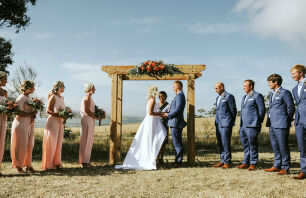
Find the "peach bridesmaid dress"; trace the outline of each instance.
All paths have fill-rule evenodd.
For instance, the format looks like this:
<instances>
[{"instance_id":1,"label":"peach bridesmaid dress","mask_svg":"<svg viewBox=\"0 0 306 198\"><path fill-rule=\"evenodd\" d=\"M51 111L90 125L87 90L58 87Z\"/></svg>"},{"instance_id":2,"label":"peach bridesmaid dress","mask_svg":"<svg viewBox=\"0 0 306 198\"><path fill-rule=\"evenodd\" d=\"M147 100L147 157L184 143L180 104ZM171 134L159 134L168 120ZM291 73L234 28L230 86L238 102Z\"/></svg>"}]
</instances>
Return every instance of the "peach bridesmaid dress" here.
<instances>
[{"instance_id":1,"label":"peach bridesmaid dress","mask_svg":"<svg viewBox=\"0 0 306 198\"><path fill-rule=\"evenodd\" d=\"M49 115L49 116L46 123L46 127L44 131L43 143L42 164L42 169L45 170L50 169L54 169L56 165L57 166L61 166L62 165L61 158L62 146L64 130L64 125L63 123L64 119L62 118ZM59 97L60 96L55 95L55 100L54 107L53 111L57 114L60 109L62 109L65 107L64 98L63 96Z\"/></svg>"},{"instance_id":2,"label":"peach bridesmaid dress","mask_svg":"<svg viewBox=\"0 0 306 198\"><path fill-rule=\"evenodd\" d=\"M32 117L24 117L17 115L14 120L12 124L11 135L11 149L12 167L14 168L19 167L21 168L25 166L29 168L32 167L32 152L34 145L34 121ZM31 106L27 105L27 102L31 99L23 94L22 94L17 98L16 102L19 106L20 110L29 113L33 112L33 108Z\"/></svg>"},{"instance_id":3,"label":"peach bridesmaid dress","mask_svg":"<svg viewBox=\"0 0 306 198\"><path fill-rule=\"evenodd\" d=\"M82 117L81 122L82 127L81 130L80 144L79 151L79 162L80 164L84 163L89 164L91 156L92 147L94 138L94 129L95 119L86 114L85 109L85 97L82 101L81 106L81 113ZM94 113L95 109L95 104L92 98L90 98L90 111Z\"/></svg>"},{"instance_id":4,"label":"peach bridesmaid dress","mask_svg":"<svg viewBox=\"0 0 306 198\"><path fill-rule=\"evenodd\" d=\"M5 140L7 128L7 116L5 115L0 114L0 167L2 162L5 146ZM8 99L4 96L0 96L0 102L3 102L1 101Z\"/></svg>"}]
</instances>

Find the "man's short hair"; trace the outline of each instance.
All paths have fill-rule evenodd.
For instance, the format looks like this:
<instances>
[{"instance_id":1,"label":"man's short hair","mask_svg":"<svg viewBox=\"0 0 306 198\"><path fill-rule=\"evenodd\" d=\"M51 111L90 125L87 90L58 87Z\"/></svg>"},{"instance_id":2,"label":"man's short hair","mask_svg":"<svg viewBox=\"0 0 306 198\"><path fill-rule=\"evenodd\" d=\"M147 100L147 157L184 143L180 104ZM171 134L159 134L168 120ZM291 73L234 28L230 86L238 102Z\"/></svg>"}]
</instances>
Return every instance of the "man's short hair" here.
<instances>
[{"instance_id":1,"label":"man's short hair","mask_svg":"<svg viewBox=\"0 0 306 198\"><path fill-rule=\"evenodd\" d=\"M274 82L272 83L277 82L278 85L281 86L282 82L283 81L281 76L278 74L274 74L270 75L267 79L267 81L271 81Z\"/></svg>"},{"instance_id":2,"label":"man's short hair","mask_svg":"<svg viewBox=\"0 0 306 198\"><path fill-rule=\"evenodd\" d=\"M248 79L243 82L248 82L249 83L249 87L250 85L254 90L255 84L255 82L253 80L249 79Z\"/></svg>"},{"instance_id":3,"label":"man's short hair","mask_svg":"<svg viewBox=\"0 0 306 198\"><path fill-rule=\"evenodd\" d=\"M306 68L305 66L301 64L296 64L298 65L294 65L290 70L291 73L293 70L297 70L298 73L303 73L303 75L305 78Z\"/></svg>"},{"instance_id":4,"label":"man's short hair","mask_svg":"<svg viewBox=\"0 0 306 198\"><path fill-rule=\"evenodd\" d=\"M163 97L167 98L167 93L164 91L160 91L159 94L165 96Z\"/></svg>"},{"instance_id":5,"label":"man's short hair","mask_svg":"<svg viewBox=\"0 0 306 198\"><path fill-rule=\"evenodd\" d=\"M183 83L180 81L174 81L175 85L176 84L181 88L183 88Z\"/></svg>"}]
</instances>

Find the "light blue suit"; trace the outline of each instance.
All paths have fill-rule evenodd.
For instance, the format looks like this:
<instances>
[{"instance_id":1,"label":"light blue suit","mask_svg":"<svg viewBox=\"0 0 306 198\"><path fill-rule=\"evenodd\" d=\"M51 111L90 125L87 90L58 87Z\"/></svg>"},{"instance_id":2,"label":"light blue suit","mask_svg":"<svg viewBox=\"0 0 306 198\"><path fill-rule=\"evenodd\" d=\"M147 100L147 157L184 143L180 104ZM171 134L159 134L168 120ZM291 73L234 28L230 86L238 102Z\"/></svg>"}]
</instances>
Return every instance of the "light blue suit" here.
<instances>
[{"instance_id":1,"label":"light blue suit","mask_svg":"<svg viewBox=\"0 0 306 198\"><path fill-rule=\"evenodd\" d=\"M183 158L183 150L182 135L182 131L183 129L187 124L184 119L184 110L186 103L185 95L184 95L183 91L180 91L174 98L170 106L170 111L168 115L168 126L169 126L171 130L174 148L175 148L176 152L175 162L180 163L182 162Z\"/></svg>"},{"instance_id":2,"label":"light blue suit","mask_svg":"<svg viewBox=\"0 0 306 198\"><path fill-rule=\"evenodd\" d=\"M247 95L243 96L242 101L241 107L240 130L240 136L241 142L244 148L244 156L243 163L248 165L250 164L255 166L258 162L258 135L261 130L261 125L264 119L265 113L265 108L264 99L262 94L258 93L253 90L253 92L249 94L246 100Z\"/></svg>"},{"instance_id":3,"label":"light blue suit","mask_svg":"<svg viewBox=\"0 0 306 198\"><path fill-rule=\"evenodd\" d=\"M231 143L232 129L235 123L237 112L236 104L234 96L229 93L225 92L220 96L219 105L218 102L219 96L217 97L216 102L216 118L215 122L216 130L216 135L219 148L220 152L220 162L223 163L230 164L231 162Z\"/></svg>"},{"instance_id":4,"label":"light blue suit","mask_svg":"<svg viewBox=\"0 0 306 198\"><path fill-rule=\"evenodd\" d=\"M268 117L266 126L269 127L271 144L274 152L274 162L273 166L279 169L287 170L288 171L290 167L290 153L288 141L289 136L289 132L293 118L295 109L292 95L289 90L283 89L281 86L276 92L273 98L273 94L270 94L269 106Z\"/></svg>"},{"instance_id":5,"label":"light blue suit","mask_svg":"<svg viewBox=\"0 0 306 198\"><path fill-rule=\"evenodd\" d=\"M300 98L298 95L298 85L294 87L292 91L294 98L296 102L297 108L295 116L295 127L297 140L298 146L300 153L300 158L301 172L305 173L306 175L306 82L304 82L300 94Z\"/></svg>"}]
</instances>

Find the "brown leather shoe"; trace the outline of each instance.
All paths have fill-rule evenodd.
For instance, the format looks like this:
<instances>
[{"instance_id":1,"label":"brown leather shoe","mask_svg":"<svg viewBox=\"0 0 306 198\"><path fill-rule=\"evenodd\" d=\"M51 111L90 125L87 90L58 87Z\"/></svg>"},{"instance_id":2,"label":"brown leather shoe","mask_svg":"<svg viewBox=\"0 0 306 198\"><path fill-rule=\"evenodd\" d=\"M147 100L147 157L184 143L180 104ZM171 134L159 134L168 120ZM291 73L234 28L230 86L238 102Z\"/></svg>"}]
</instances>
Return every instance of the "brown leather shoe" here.
<instances>
[{"instance_id":1,"label":"brown leather shoe","mask_svg":"<svg viewBox=\"0 0 306 198\"><path fill-rule=\"evenodd\" d=\"M20 167L16 167L16 169L17 173L22 174L20 173L25 173L23 169Z\"/></svg>"},{"instance_id":2,"label":"brown leather shoe","mask_svg":"<svg viewBox=\"0 0 306 198\"><path fill-rule=\"evenodd\" d=\"M230 164L225 163L221 168L224 169L229 169L230 168Z\"/></svg>"},{"instance_id":3,"label":"brown leather shoe","mask_svg":"<svg viewBox=\"0 0 306 198\"><path fill-rule=\"evenodd\" d=\"M273 166L272 168L268 169L264 169L264 171L269 172L278 172L281 170Z\"/></svg>"},{"instance_id":4,"label":"brown leather shoe","mask_svg":"<svg viewBox=\"0 0 306 198\"><path fill-rule=\"evenodd\" d=\"M243 169L248 169L249 167L250 166L246 164L242 164L238 166L236 166L236 168Z\"/></svg>"},{"instance_id":5,"label":"brown leather shoe","mask_svg":"<svg viewBox=\"0 0 306 198\"><path fill-rule=\"evenodd\" d=\"M255 165L249 165L251 166L247 169L250 171L254 171L256 169Z\"/></svg>"},{"instance_id":6,"label":"brown leather shoe","mask_svg":"<svg viewBox=\"0 0 306 198\"><path fill-rule=\"evenodd\" d=\"M289 170L287 170L281 169L278 173L278 175L284 175L289 174Z\"/></svg>"},{"instance_id":7,"label":"brown leather shoe","mask_svg":"<svg viewBox=\"0 0 306 198\"><path fill-rule=\"evenodd\" d=\"M306 173L301 172L298 176L294 176L293 179L302 180L302 179L306 179Z\"/></svg>"},{"instance_id":8,"label":"brown leather shoe","mask_svg":"<svg viewBox=\"0 0 306 198\"><path fill-rule=\"evenodd\" d=\"M214 167L222 167L224 164L220 162L219 163L215 165L211 165Z\"/></svg>"},{"instance_id":9,"label":"brown leather shoe","mask_svg":"<svg viewBox=\"0 0 306 198\"><path fill-rule=\"evenodd\" d=\"M34 167L27 167L26 170L26 172L29 172L34 173L36 171L32 168Z\"/></svg>"}]
</instances>

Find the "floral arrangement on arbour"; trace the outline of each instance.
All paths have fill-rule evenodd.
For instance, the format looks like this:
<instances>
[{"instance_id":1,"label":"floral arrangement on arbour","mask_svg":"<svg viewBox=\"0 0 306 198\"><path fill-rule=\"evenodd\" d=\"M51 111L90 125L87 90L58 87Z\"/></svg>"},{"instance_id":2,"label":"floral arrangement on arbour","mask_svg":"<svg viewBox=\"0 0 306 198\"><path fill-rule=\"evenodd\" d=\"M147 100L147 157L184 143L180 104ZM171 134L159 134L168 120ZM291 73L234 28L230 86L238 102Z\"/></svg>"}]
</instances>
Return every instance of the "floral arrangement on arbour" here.
<instances>
[{"instance_id":1,"label":"floral arrangement on arbour","mask_svg":"<svg viewBox=\"0 0 306 198\"><path fill-rule=\"evenodd\" d=\"M173 76L175 74L184 74L182 71L173 64L167 64L160 60L161 61L155 61L149 60L142 63L134 68L129 70L128 74L130 74L134 76L138 76L147 75L153 77L161 77L167 75Z\"/></svg>"}]
</instances>

